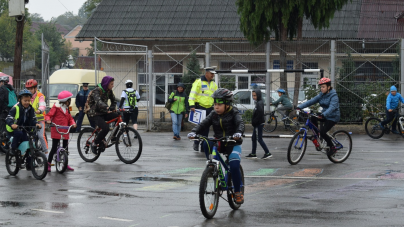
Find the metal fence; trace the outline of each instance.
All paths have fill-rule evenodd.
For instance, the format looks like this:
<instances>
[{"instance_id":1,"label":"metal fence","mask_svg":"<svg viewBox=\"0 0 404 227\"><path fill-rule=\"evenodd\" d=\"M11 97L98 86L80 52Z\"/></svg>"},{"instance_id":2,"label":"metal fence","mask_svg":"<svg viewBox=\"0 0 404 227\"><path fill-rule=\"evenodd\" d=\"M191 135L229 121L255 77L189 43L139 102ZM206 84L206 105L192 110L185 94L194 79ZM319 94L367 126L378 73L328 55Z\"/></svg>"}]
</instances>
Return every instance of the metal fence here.
<instances>
[{"instance_id":1,"label":"metal fence","mask_svg":"<svg viewBox=\"0 0 404 227\"><path fill-rule=\"evenodd\" d=\"M35 60L31 60L27 61L22 61L21 66L21 72L24 72L32 69L35 68ZM3 69L3 73L4 73L8 75L12 76L14 75L14 71L13 66L10 66Z\"/></svg>"}]
</instances>

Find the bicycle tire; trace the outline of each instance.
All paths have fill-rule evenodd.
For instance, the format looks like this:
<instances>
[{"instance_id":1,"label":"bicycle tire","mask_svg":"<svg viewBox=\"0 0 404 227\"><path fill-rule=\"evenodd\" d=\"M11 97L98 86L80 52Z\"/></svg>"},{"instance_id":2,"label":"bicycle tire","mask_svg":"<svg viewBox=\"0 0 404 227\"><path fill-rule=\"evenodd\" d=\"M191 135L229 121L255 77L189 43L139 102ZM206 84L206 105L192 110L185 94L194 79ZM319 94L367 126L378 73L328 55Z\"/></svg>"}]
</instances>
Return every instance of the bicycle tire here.
<instances>
[{"instance_id":1,"label":"bicycle tire","mask_svg":"<svg viewBox=\"0 0 404 227\"><path fill-rule=\"evenodd\" d=\"M15 155L11 155L8 153L7 153L5 158L5 162L7 171L10 175L14 176L18 174L20 168L19 168L17 160L18 157ZM13 167L15 168L12 168Z\"/></svg>"},{"instance_id":2,"label":"bicycle tire","mask_svg":"<svg viewBox=\"0 0 404 227\"><path fill-rule=\"evenodd\" d=\"M379 125L381 122L382 121L378 118L372 117L367 120L365 124L365 129L368 136L374 139L378 139L382 137L383 136L385 132Z\"/></svg>"},{"instance_id":3,"label":"bicycle tire","mask_svg":"<svg viewBox=\"0 0 404 227\"><path fill-rule=\"evenodd\" d=\"M132 164L137 161L140 157L142 152L142 140L140 135L136 129L129 127L123 130L127 130L127 137L124 137L124 132L122 129L119 133L117 137L118 138L116 144L115 144L117 156L118 156L120 160L126 164ZM135 154L133 155L127 152L124 150L129 151L127 150L131 148L135 148ZM133 138L134 136L132 135L134 135L138 138ZM130 130L133 134L129 133ZM130 140L133 139L133 141Z\"/></svg>"},{"instance_id":4,"label":"bicycle tire","mask_svg":"<svg viewBox=\"0 0 404 227\"><path fill-rule=\"evenodd\" d=\"M301 130L295 134L292 138L289 144L287 154L287 158L288 162L292 165L295 165L299 163L302 159L305 153L307 146L307 137L308 136L304 137L305 130ZM299 141L303 142L300 145Z\"/></svg>"},{"instance_id":5,"label":"bicycle tire","mask_svg":"<svg viewBox=\"0 0 404 227\"><path fill-rule=\"evenodd\" d=\"M399 118L398 121L398 126L399 132L402 137L404 137L404 118L402 119Z\"/></svg>"},{"instance_id":6,"label":"bicycle tire","mask_svg":"<svg viewBox=\"0 0 404 227\"><path fill-rule=\"evenodd\" d=\"M99 157L100 153L96 155L92 153L91 148L91 143L96 137L98 133L97 132L92 135L95 129L91 128L86 128L81 130L78 136L77 142L77 146L78 152L81 158L86 162L92 162L96 161ZM88 139L89 139L90 144L86 144Z\"/></svg>"},{"instance_id":7,"label":"bicycle tire","mask_svg":"<svg viewBox=\"0 0 404 227\"><path fill-rule=\"evenodd\" d=\"M347 131L342 130L338 130L332 134L333 137L339 141L342 145L343 143L343 147L346 148L346 146L344 146L343 142L340 141L341 139L338 140L337 137L342 137L342 134L346 135L345 142L346 140L349 144L349 146L345 152L343 151L346 149L342 150L338 150L334 155L330 156L327 155L328 158L331 162L336 163L342 163L346 160L347 160L351 153L352 149L352 139L350 135ZM340 134L341 136L337 136Z\"/></svg>"},{"instance_id":8,"label":"bicycle tire","mask_svg":"<svg viewBox=\"0 0 404 227\"><path fill-rule=\"evenodd\" d=\"M301 116L297 115L292 115L288 118L291 118L286 120L283 122L287 125L287 129L293 133L293 134L298 133L302 126L300 122L303 121L303 118ZM302 119L300 119L301 117Z\"/></svg>"},{"instance_id":9,"label":"bicycle tire","mask_svg":"<svg viewBox=\"0 0 404 227\"><path fill-rule=\"evenodd\" d=\"M33 175L37 180L41 180L46 177L46 176L48 172L48 164L47 159L45 154L38 150L36 152L35 150L33 157L31 157L31 161L30 166L31 164L31 170Z\"/></svg>"},{"instance_id":10,"label":"bicycle tire","mask_svg":"<svg viewBox=\"0 0 404 227\"><path fill-rule=\"evenodd\" d=\"M67 168L68 162L68 156L66 151L64 150L66 149L60 149L59 154L59 160L57 160L58 158L56 153L56 156L55 161L56 171L61 174L65 172Z\"/></svg>"},{"instance_id":11,"label":"bicycle tire","mask_svg":"<svg viewBox=\"0 0 404 227\"><path fill-rule=\"evenodd\" d=\"M6 154L7 152L8 154L9 149L7 149L5 148L7 144L8 142L9 144L9 139L7 137L6 132L1 132L0 139L0 151Z\"/></svg>"},{"instance_id":12,"label":"bicycle tire","mask_svg":"<svg viewBox=\"0 0 404 227\"><path fill-rule=\"evenodd\" d=\"M210 219L214 217L218 208L219 200L219 190L220 186L216 184L220 183L219 182L217 174L214 174L214 166L207 166L204 171L201 178L199 190L199 195L200 207L202 214L206 217L204 218ZM209 188L208 187L208 183L210 183ZM207 195L211 195L211 197L209 196Z\"/></svg>"},{"instance_id":13,"label":"bicycle tire","mask_svg":"<svg viewBox=\"0 0 404 227\"><path fill-rule=\"evenodd\" d=\"M277 117L273 115L274 116L272 116L268 114L266 114L270 116L268 120L269 121L266 121L264 125L263 130L268 133L275 131L277 127Z\"/></svg>"},{"instance_id":14,"label":"bicycle tire","mask_svg":"<svg viewBox=\"0 0 404 227\"><path fill-rule=\"evenodd\" d=\"M227 192L227 197L229 205L233 210L235 210L239 209L242 204L238 204L234 202L233 188L232 190L228 189ZM240 169L242 185L241 190L242 194L244 195L245 182L244 179L244 172L242 167L240 164ZM228 183L228 188L231 188L233 184L230 173L228 179L227 185Z\"/></svg>"}]
</instances>

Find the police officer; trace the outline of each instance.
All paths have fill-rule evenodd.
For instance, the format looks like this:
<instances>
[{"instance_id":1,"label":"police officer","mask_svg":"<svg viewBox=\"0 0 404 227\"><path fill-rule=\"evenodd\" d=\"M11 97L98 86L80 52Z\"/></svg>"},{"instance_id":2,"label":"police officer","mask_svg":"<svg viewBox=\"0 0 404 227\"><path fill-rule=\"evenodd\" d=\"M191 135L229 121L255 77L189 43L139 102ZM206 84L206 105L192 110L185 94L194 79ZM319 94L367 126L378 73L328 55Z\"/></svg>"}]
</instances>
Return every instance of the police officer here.
<instances>
[{"instance_id":1,"label":"police officer","mask_svg":"<svg viewBox=\"0 0 404 227\"><path fill-rule=\"evenodd\" d=\"M90 92L88 88L89 83L83 83L83 89L79 91L77 95L76 94L76 99L75 104L79 111L79 115L76 123L77 125L77 127L76 132L80 132L85 113L84 112L85 105L87 101L87 98Z\"/></svg>"},{"instance_id":2,"label":"police officer","mask_svg":"<svg viewBox=\"0 0 404 227\"><path fill-rule=\"evenodd\" d=\"M218 89L217 84L213 80L214 76L216 72L215 73L216 66L204 68L206 72L205 75L198 79L193 83L191 91L189 97L189 103L190 109L193 113L197 109L206 110L206 116L208 116L213 109L213 105L214 101L212 97L211 97L214 92ZM195 141L193 147L194 150L197 151L199 150L199 141ZM208 136L210 128L206 129L201 135Z\"/></svg>"}]
</instances>

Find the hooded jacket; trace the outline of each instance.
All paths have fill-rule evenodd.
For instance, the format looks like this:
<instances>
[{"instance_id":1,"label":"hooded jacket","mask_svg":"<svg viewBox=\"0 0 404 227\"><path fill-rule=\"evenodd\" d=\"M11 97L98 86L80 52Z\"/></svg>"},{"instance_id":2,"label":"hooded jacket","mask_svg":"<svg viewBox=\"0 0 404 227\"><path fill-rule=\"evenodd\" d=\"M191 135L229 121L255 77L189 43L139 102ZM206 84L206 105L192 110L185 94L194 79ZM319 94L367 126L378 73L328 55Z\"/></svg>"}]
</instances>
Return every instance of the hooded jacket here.
<instances>
[{"instance_id":1,"label":"hooded jacket","mask_svg":"<svg viewBox=\"0 0 404 227\"><path fill-rule=\"evenodd\" d=\"M324 94L321 92L316 96L310 100L306 102L299 105L298 108L303 109L312 105L319 103L322 108L322 113L326 120L330 120L336 122L336 123L340 121L340 116L339 101L338 96L335 90L333 89L328 93Z\"/></svg>"},{"instance_id":2,"label":"hooded jacket","mask_svg":"<svg viewBox=\"0 0 404 227\"><path fill-rule=\"evenodd\" d=\"M177 90L172 92L169 97L168 102L172 103L170 113L180 114L185 113L189 113L189 108L188 97L185 92L185 87L183 83L179 83L176 88L180 87L184 88L184 91L183 92L179 92L177 88ZM175 102L174 99L177 99Z\"/></svg>"},{"instance_id":3,"label":"hooded jacket","mask_svg":"<svg viewBox=\"0 0 404 227\"><path fill-rule=\"evenodd\" d=\"M8 99L9 95L9 91L7 90L10 90L10 92L14 92L14 88L9 84L7 84L0 87L0 115L2 115L6 116L8 113L10 109L10 108L7 107L9 102Z\"/></svg>"},{"instance_id":4,"label":"hooded jacket","mask_svg":"<svg viewBox=\"0 0 404 227\"><path fill-rule=\"evenodd\" d=\"M390 93L387 97L386 102L386 106L387 110L392 109L396 109L398 106L400 100L402 104L403 102L404 104L404 100L400 93L397 92L396 95L392 95L391 92L392 91L397 91L397 88L393 85L390 89Z\"/></svg>"},{"instance_id":5,"label":"hooded jacket","mask_svg":"<svg viewBox=\"0 0 404 227\"><path fill-rule=\"evenodd\" d=\"M51 109L46 115L45 119L48 121L49 120L58 125L65 126L70 126L75 124L75 122L73 118L70 113L69 109L67 108L66 112L63 112L63 111L60 104L59 103L55 103ZM51 138L54 139L61 139L61 134L57 132L56 128L52 126L51 131ZM63 140L69 139L69 134L65 135L63 135ZM65 129L57 129L61 132L67 132L67 130Z\"/></svg>"},{"instance_id":6,"label":"hooded jacket","mask_svg":"<svg viewBox=\"0 0 404 227\"><path fill-rule=\"evenodd\" d=\"M262 99L262 95L261 90L257 89L256 89L252 91L255 92L257 97L257 99L255 102L255 107L253 111L252 120L252 126L255 127L256 127L264 123L265 123L264 114L264 103Z\"/></svg>"},{"instance_id":7,"label":"hooded jacket","mask_svg":"<svg viewBox=\"0 0 404 227\"><path fill-rule=\"evenodd\" d=\"M88 97L88 104L90 108L88 112L89 117L93 117L97 115L102 115L107 114L108 110L107 108L108 106L108 100L110 100L111 101L110 110L114 110L115 109L117 104L113 91L104 89L104 87L108 87L109 82L111 82L111 78L113 77L105 76L102 81L95 89L91 91L90 95Z\"/></svg>"}]
</instances>

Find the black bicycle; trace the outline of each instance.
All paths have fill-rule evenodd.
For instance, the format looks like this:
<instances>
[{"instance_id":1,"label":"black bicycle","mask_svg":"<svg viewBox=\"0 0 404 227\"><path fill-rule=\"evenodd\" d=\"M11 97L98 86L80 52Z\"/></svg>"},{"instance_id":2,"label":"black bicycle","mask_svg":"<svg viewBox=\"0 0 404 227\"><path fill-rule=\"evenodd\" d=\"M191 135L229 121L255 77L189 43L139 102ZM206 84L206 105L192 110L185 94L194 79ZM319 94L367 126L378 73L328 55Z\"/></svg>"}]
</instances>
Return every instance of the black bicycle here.
<instances>
[{"instance_id":1,"label":"black bicycle","mask_svg":"<svg viewBox=\"0 0 404 227\"><path fill-rule=\"evenodd\" d=\"M305 120L301 115L300 116L298 111L294 111L296 112L292 114L293 110L286 110L286 116L288 116L284 119L282 119L283 125L284 123L284 128L290 131L294 134L300 130L300 128L305 126ZM278 120L276 114L275 116L277 107L275 107L275 110L269 113L264 114L264 116L268 116L268 120L265 123L263 130L266 132L272 132L276 130L278 124Z\"/></svg>"},{"instance_id":2,"label":"black bicycle","mask_svg":"<svg viewBox=\"0 0 404 227\"><path fill-rule=\"evenodd\" d=\"M0 125L5 126L1 128L0 129L0 151L4 153L7 153L9 149L9 139L7 137L7 131L5 129L6 122L4 118L1 118L0 121Z\"/></svg>"},{"instance_id":3,"label":"black bicycle","mask_svg":"<svg viewBox=\"0 0 404 227\"><path fill-rule=\"evenodd\" d=\"M397 126L399 134L403 137L404 137L404 115L397 114L397 110L393 110L393 113L396 113L395 116L391 122L383 127L381 126L381 122L385 120L386 118L386 113L378 113L379 117L372 117L367 120L365 124L365 128L366 132L370 137L374 139L378 139L382 137L385 134L389 134L392 130L392 122L394 122L396 118L398 118L397 122ZM404 108L404 106L401 107Z\"/></svg>"}]
</instances>

